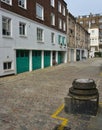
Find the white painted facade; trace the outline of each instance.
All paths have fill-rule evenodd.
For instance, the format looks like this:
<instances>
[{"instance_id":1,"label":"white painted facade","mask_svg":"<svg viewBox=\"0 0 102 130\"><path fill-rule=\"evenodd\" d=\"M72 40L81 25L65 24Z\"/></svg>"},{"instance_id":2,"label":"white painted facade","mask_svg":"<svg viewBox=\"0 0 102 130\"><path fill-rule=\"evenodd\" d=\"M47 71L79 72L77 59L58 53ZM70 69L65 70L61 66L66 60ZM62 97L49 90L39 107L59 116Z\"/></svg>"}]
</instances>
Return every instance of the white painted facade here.
<instances>
[{"instance_id":1,"label":"white painted facade","mask_svg":"<svg viewBox=\"0 0 102 130\"><path fill-rule=\"evenodd\" d=\"M89 29L88 31L90 34L90 54L89 55L90 57L94 57L94 52L99 51L99 29L97 28L91 28L93 29Z\"/></svg>"},{"instance_id":2,"label":"white painted facade","mask_svg":"<svg viewBox=\"0 0 102 130\"><path fill-rule=\"evenodd\" d=\"M18 15L16 14L0 8L0 76L11 74L16 74L16 50L19 49L29 50L30 52L30 56L29 54L30 60L29 72L30 71L32 71L32 67L31 58L32 50L41 50L42 52L42 68L44 68L43 61L44 50L48 50L52 52L53 51L57 51L55 52L61 51L65 53L64 61L62 62L66 63L67 61L67 46L65 47L64 45L60 47L60 46L58 43L58 36L60 35L66 39L66 34L60 32L51 28L36 22L26 18ZM7 17L11 19L11 36L3 36L2 33L2 17ZM19 33L19 22L22 22L26 24L26 36L20 36ZM44 41L42 42L37 42L37 28L39 28L43 29L44 33ZM8 70L4 70L3 67L3 63L8 61L12 61L12 69ZM55 42L53 45L51 42L51 33L54 33L55 35ZM51 62L51 67L52 65L52 60ZM51 52L51 56L52 58L52 54ZM57 58L57 54L56 52L56 56ZM66 44L66 41L65 42Z\"/></svg>"}]
</instances>

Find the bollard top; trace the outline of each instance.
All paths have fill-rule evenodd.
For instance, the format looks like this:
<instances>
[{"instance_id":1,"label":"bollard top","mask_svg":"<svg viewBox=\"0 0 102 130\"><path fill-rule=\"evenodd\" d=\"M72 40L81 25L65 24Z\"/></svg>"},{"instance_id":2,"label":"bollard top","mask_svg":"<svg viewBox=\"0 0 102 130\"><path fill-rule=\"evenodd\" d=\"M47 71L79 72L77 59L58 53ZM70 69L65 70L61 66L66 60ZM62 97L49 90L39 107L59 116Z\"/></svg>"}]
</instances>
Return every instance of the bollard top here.
<instances>
[{"instance_id":1,"label":"bollard top","mask_svg":"<svg viewBox=\"0 0 102 130\"><path fill-rule=\"evenodd\" d=\"M79 78L81 79L75 79L72 84L73 86L73 88L78 89L83 89L81 90L86 89L95 89L96 87L95 81L92 79L83 79Z\"/></svg>"},{"instance_id":2,"label":"bollard top","mask_svg":"<svg viewBox=\"0 0 102 130\"><path fill-rule=\"evenodd\" d=\"M83 83L91 83L95 81L92 79L76 79L76 82Z\"/></svg>"}]
</instances>

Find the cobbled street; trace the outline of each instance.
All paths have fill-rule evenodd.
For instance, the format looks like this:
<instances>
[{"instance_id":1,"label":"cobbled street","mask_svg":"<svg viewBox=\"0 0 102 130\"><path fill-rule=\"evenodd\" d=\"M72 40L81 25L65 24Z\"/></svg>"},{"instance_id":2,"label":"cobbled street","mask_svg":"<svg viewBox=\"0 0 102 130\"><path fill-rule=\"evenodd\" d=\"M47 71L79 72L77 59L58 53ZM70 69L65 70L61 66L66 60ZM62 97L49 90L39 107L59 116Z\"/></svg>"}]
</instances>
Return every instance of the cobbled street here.
<instances>
[{"instance_id":1,"label":"cobbled street","mask_svg":"<svg viewBox=\"0 0 102 130\"><path fill-rule=\"evenodd\" d=\"M68 119L67 127L71 130L102 130L102 115L101 111L102 105L101 106L102 100L102 59L100 58L91 58L93 59L89 59L73 63L62 64L44 69L42 69L30 72L20 74L11 76L3 77L0 78L0 130L54 130L54 128L62 123L62 120L56 119L51 116L63 103L64 105L64 99L68 93L69 87L71 87L73 80L77 78L89 78L95 80L97 87L99 91L99 103L100 101L99 111L100 115L94 116L77 115L69 114L65 113L63 109L59 116Z\"/></svg>"}]
</instances>

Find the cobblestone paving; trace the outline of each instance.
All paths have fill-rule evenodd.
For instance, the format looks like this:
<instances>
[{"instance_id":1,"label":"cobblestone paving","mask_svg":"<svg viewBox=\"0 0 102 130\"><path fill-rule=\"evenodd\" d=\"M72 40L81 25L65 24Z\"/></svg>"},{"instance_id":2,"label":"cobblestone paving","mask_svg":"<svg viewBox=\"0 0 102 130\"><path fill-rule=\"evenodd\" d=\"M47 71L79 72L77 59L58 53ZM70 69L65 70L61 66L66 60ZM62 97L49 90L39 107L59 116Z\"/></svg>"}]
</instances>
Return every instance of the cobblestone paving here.
<instances>
[{"instance_id":1,"label":"cobblestone paving","mask_svg":"<svg viewBox=\"0 0 102 130\"><path fill-rule=\"evenodd\" d=\"M62 121L57 119L52 118L51 115L58 109L60 105L64 103L64 97L67 95L69 87L71 87L72 81L76 78L89 78L94 79L96 83L99 90L100 96L100 102L102 102L102 74L101 76L102 70L102 59L88 59L83 61L72 63L62 64L57 66L31 72L24 73L12 76L4 77L0 78L0 130L54 130L54 129L57 125L61 124ZM96 123L96 117L92 117L84 115L80 115L66 114L63 109L63 111L58 115L60 116L68 119L68 122L67 127L71 128L71 130L90 130L101 130L98 128L100 125L100 115L99 118L99 122L97 123L97 127L92 127L92 122ZM100 106L100 110L101 112L101 108ZM102 124L101 127L102 129Z\"/></svg>"}]
</instances>

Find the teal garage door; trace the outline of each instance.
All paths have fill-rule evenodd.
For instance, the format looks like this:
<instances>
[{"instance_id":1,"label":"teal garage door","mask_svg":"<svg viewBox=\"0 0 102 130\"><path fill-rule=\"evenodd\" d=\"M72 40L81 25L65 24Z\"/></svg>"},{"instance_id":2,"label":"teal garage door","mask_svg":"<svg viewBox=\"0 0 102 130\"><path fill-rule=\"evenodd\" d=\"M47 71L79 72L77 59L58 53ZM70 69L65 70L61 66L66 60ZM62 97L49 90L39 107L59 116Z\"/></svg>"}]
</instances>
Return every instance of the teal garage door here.
<instances>
[{"instance_id":1,"label":"teal garage door","mask_svg":"<svg viewBox=\"0 0 102 130\"><path fill-rule=\"evenodd\" d=\"M45 51L44 54L44 67L46 67L50 66L50 51Z\"/></svg>"},{"instance_id":2,"label":"teal garage door","mask_svg":"<svg viewBox=\"0 0 102 130\"><path fill-rule=\"evenodd\" d=\"M62 53L60 52L58 52L58 64L61 64L62 62Z\"/></svg>"},{"instance_id":3,"label":"teal garage door","mask_svg":"<svg viewBox=\"0 0 102 130\"><path fill-rule=\"evenodd\" d=\"M35 51L37 50L33 51L32 52L32 69L34 70L42 68L41 67L41 51Z\"/></svg>"},{"instance_id":4,"label":"teal garage door","mask_svg":"<svg viewBox=\"0 0 102 130\"><path fill-rule=\"evenodd\" d=\"M27 50L17 50L16 53L16 63L17 71L17 75L18 73L22 73L28 71L29 71L29 51Z\"/></svg>"}]
</instances>

